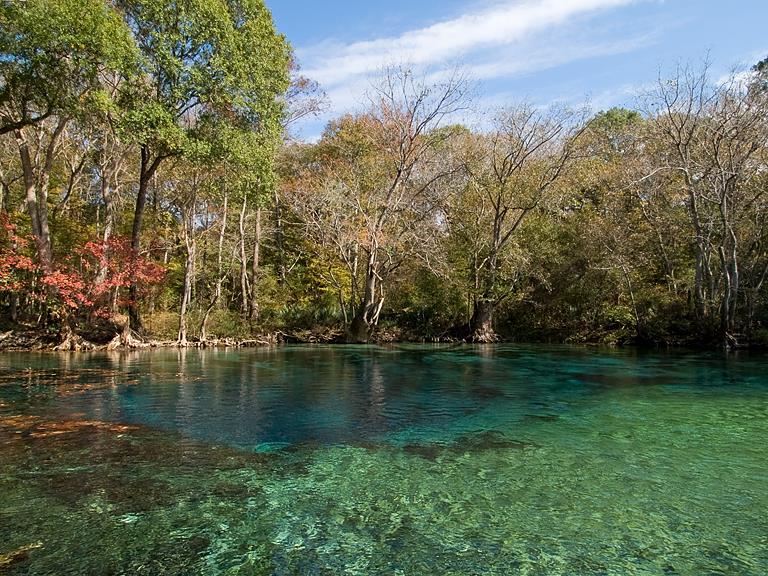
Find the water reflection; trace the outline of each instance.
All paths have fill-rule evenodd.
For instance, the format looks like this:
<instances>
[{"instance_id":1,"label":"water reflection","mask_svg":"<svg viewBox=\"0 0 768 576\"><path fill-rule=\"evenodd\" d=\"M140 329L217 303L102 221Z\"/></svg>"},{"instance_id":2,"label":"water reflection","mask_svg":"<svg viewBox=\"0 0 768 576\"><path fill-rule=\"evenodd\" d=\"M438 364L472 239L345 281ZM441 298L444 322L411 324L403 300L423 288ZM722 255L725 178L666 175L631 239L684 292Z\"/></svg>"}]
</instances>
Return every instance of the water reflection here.
<instances>
[{"instance_id":1,"label":"water reflection","mask_svg":"<svg viewBox=\"0 0 768 576\"><path fill-rule=\"evenodd\" d=\"M138 424L177 432L189 439L221 442L248 449L304 443L357 443L388 438L397 443L397 434L411 428L461 435L479 417L487 428L488 417L497 426L555 419L576 406L599 401L602 394L624 388L629 396L638 396L648 385L704 393L713 386L731 385L730 393L746 393L765 385L763 357L733 361L718 355L645 354L635 351L603 351L563 347L537 348L509 346L376 348L372 347L296 347L267 350L194 350L136 351L124 353L41 355L4 355L0 359L0 401L26 402L62 419L104 420Z\"/></svg>"}]
</instances>

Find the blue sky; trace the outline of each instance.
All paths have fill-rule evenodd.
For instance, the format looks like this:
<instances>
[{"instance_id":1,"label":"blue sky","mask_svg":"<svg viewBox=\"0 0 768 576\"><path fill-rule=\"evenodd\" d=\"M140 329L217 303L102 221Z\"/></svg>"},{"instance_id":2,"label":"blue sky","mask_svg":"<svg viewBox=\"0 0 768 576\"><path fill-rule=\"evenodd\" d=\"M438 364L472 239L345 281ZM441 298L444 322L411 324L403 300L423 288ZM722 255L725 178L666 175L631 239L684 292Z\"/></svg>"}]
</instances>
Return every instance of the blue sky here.
<instances>
[{"instance_id":1,"label":"blue sky","mask_svg":"<svg viewBox=\"0 0 768 576\"><path fill-rule=\"evenodd\" d=\"M308 0L267 0L279 30L286 35L296 51L304 73L320 83L329 96L329 110L319 118L304 121L296 129L299 136L311 140L317 138L327 120L344 112L362 109L371 79L385 64L404 63L423 73L436 75L460 65L476 85L475 109L490 109L525 99L541 106L553 102L580 104L588 101L595 111L615 105L632 105L635 95L657 79L660 70L669 70L680 62L699 63L709 55L713 79L726 74L735 66L747 66L768 55L768 36L764 33L768 17L768 0ZM474 116L465 120L471 123L479 120Z\"/></svg>"}]
</instances>

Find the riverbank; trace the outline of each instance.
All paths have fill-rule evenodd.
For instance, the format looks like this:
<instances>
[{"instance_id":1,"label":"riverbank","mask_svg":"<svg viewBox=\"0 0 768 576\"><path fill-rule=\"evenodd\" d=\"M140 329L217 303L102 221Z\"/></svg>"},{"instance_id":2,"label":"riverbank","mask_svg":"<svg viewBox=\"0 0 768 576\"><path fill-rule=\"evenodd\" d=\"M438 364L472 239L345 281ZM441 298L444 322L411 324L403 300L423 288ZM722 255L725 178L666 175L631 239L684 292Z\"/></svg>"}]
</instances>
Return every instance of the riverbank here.
<instances>
[{"instance_id":1,"label":"riverbank","mask_svg":"<svg viewBox=\"0 0 768 576\"><path fill-rule=\"evenodd\" d=\"M249 334L214 336L203 339L192 337L183 342L169 336L168 331L150 333L142 336L110 323L80 327L68 333L56 332L48 328L20 324L0 327L0 352L11 351L97 351L174 348L233 348L266 347L284 344L350 344L343 326L317 326L313 328L281 329L266 330ZM693 337L671 341L659 341L617 337L617 333L601 332L590 337L582 335L576 338L565 335L561 337L499 337L495 343L575 344L614 347L631 347L651 349L672 348L699 350L723 349L723 344L716 341L701 341ZM455 344L472 342L451 333L429 336L394 326L382 326L372 336L367 343L374 344ZM768 348L768 342L761 339L741 339L726 348L731 350L742 349L762 350Z\"/></svg>"},{"instance_id":2,"label":"riverbank","mask_svg":"<svg viewBox=\"0 0 768 576\"><path fill-rule=\"evenodd\" d=\"M240 339L228 337L210 338L205 340L193 339L183 342L177 340L148 338L144 339L133 336L127 338L121 334L117 334L107 343L94 342L76 334L63 339L53 338L41 332L12 331L0 332L0 352L25 351L100 351L173 348L215 348L220 347L233 348L266 347L287 344L347 344L343 331L333 330L322 332L302 331L289 333L281 331L262 334L254 338ZM390 332L371 337L370 344L421 343L455 343L460 341L447 339L441 340L426 340L422 338L402 339Z\"/></svg>"},{"instance_id":3,"label":"riverbank","mask_svg":"<svg viewBox=\"0 0 768 576\"><path fill-rule=\"evenodd\" d=\"M205 341L191 340L185 343L174 340L164 340L148 338L140 338L133 335L116 334L107 342L92 341L79 334L75 333L62 337L52 336L41 330L8 330L0 334L0 351L84 351L117 350L190 347L194 348L274 346L280 343L277 334L267 334L259 337L247 339L221 338L206 339Z\"/></svg>"},{"instance_id":4,"label":"riverbank","mask_svg":"<svg viewBox=\"0 0 768 576\"><path fill-rule=\"evenodd\" d=\"M20 324L4 326L0 331L0 351L86 351L167 348L206 348L227 347L238 348L272 346L283 344L339 344L348 343L345 331L342 326L320 326L309 329L271 329L240 336L213 336L203 339L192 337L185 342L169 337L168 330L151 333L141 336L116 323L82 326L68 333L55 332L45 327ZM380 344L405 343L454 343L462 341L454 338L429 338L392 328L382 328L371 337L370 343Z\"/></svg>"}]
</instances>

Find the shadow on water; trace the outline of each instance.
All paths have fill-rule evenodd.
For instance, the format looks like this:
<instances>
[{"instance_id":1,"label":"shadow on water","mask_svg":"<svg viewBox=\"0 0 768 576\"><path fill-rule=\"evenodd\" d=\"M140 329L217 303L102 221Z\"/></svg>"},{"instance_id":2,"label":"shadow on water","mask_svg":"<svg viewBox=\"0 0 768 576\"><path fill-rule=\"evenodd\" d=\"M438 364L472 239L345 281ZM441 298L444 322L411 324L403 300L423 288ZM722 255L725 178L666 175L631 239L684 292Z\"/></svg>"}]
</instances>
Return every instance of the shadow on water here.
<instances>
[{"instance_id":1,"label":"shadow on water","mask_svg":"<svg viewBox=\"0 0 768 576\"><path fill-rule=\"evenodd\" d=\"M433 443L429 444L408 444L402 447L404 453L421 457L427 460L434 461L445 455L460 455L490 450L496 451L503 450L520 450L537 447L535 443L521 441L509 439L503 434L497 431L484 431L473 434L466 434L459 437L453 442L449 444Z\"/></svg>"}]
</instances>

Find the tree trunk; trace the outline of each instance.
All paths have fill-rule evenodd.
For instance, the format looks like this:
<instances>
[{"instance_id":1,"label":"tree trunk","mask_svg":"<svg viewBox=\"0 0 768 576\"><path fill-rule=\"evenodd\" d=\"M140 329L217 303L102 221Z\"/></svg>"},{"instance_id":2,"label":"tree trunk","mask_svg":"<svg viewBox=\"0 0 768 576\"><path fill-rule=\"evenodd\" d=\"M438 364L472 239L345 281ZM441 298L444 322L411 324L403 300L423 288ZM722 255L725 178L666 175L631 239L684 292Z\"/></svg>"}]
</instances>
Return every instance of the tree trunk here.
<instances>
[{"instance_id":1,"label":"tree trunk","mask_svg":"<svg viewBox=\"0 0 768 576\"><path fill-rule=\"evenodd\" d=\"M347 330L347 339L352 342L360 343L367 342L377 324L384 301L384 297L382 293L377 270L377 256L376 251L372 250L368 261L364 291L354 317Z\"/></svg>"},{"instance_id":2,"label":"tree trunk","mask_svg":"<svg viewBox=\"0 0 768 576\"><path fill-rule=\"evenodd\" d=\"M11 292L9 300L9 315L12 322L16 322L18 319L18 309L19 301L17 292Z\"/></svg>"},{"instance_id":3,"label":"tree trunk","mask_svg":"<svg viewBox=\"0 0 768 576\"><path fill-rule=\"evenodd\" d=\"M222 217L222 221L219 233L217 252L217 280L213 297L206 310L200 324L200 341L204 343L207 339L207 322L212 311L217 305L221 297L222 290L222 286L224 278L222 274L223 264L223 247L225 238L228 212L228 196L225 191Z\"/></svg>"},{"instance_id":4,"label":"tree trunk","mask_svg":"<svg viewBox=\"0 0 768 576\"><path fill-rule=\"evenodd\" d=\"M114 199L113 192L109 185L109 177L107 174L106 165L102 169L102 178L100 188L102 197L105 207L105 212L104 227L102 235L102 257L99 264L99 268L96 279L96 284L101 284L106 280L108 272L108 265L110 256L109 251L109 244L116 222L116 210L114 204Z\"/></svg>"},{"instance_id":5,"label":"tree trunk","mask_svg":"<svg viewBox=\"0 0 768 576\"><path fill-rule=\"evenodd\" d=\"M183 346L187 346L187 312L189 304L191 300L192 286L195 273L196 241L193 228L193 208L189 207L184 215L184 222L183 229L186 252L185 272L180 310L178 340L179 345ZM194 197L192 201L192 206L194 206Z\"/></svg>"},{"instance_id":6,"label":"tree trunk","mask_svg":"<svg viewBox=\"0 0 768 576\"><path fill-rule=\"evenodd\" d=\"M709 258L707 244L699 213L697 192L692 187L690 180L686 175L688 187L688 207L696 236L696 240L694 248L695 254L694 287L694 306L697 320L704 325L708 324L709 316L707 280L711 274L709 268Z\"/></svg>"},{"instance_id":7,"label":"tree trunk","mask_svg":"<svg viewBox=\"0 0 768 576\"><path fill-rule=\"evenodd\" d=\"M162 156L157 156L151 161L149 148L146 144L141 146L141 157L139 183L131 235L131 247L134 258L138 258L140 250L140 239L147 198L149 183L163 158ZM129 309L130 329L138 333L142 331L142 323L138 303L138 285L132 279L129 290Z\"/></svg>"},{"instance_id":8,"label":"tree trunk","mask_svg":"<svg viewBox=\"0 0 768 576\"><path fill-rule=\"evenodd\" d=\"M247 200L244 196L239 218L239 246L241 266L240 271L241 299L241 310L244 317L247 317L249 310L249 304L248 299L249 293L247 271L247 258L245 242L245 217L247 205Z\"/></svg>"},{"instance_id":9,"label":"tree trunk","mask_svg":"<svg viewBox=\"0 0 768 576\"><path fill-rule=\"evenodd\" d=\"M740 274L738 262L737 239L733 229L724 218L724 227L726 231L726 235L719 249L719 253L725 285L721 301L721 317L720 330L726 347L738 344L734 333L736 326L736 310L740 280Z\"/></svg>"},{"instance_id":10,"label":"tree trunk","mask_svg":"<svg viewBox=\"0 0 768 576\"><path fill-rule=\"evenodd\" d=\"M39 263L44 274L49 274L53 271L51 242L47 219L47 190L38 191L34 166L27 141L22 131L18 130L15 133L22 165L25 193L25 201L30 218L32 231L38 256Z\"/></svg>"},{"instance_id":11,"label":"tree trunk","mask_svg":"<svg viewBox=\"0 0 768 576\"><path fill-rule=\"evenodd\" d=\"M275 209L275 243L277 252L278 281L280 285L284 285L286 281L286 277L287 273L286 269L284 247L284 234L282 218L282 208L279 194L276 188L274 193Z\"/></svg>"},{"instance_id":12,"label":"tree trunk","mask_svg":"<svg viewBox=\"0 0 768 576\"><path fill-rule=\"evenodd\" d=\"M629 271L625 265L621 265L621 269L626 283L632 305L636 328L636 334L640 339L643 335L643 331L640 313L639 310L635 295L634 287L630 276Z\"/></svg>"},{"instance_id":13,"label":"tree trunk","mask_svg":"<svg viewBox=\"0 0 768 576\"><path fill-rule=\"evenodd\" d=\"M347 329L347 342L352 343L367 343L370 338L370 326L365 321L361 314L356 314Z\"/></svg>"},{"instance_id":14,"label":"tree trunk","mask_svg":"<svg viewBox=\"0 0 768 576\"><path fill-rule=\"evenodd\" d=\"M255 215L256 220L255 225L255 238L254 243L252 265L251 296L249 318L253 321L258 320L259 314L259 307L257 295L258 285L258 280L260 273L260 265L261 227L261 207L257 207Z\"/></svg>"},{"instance_id":15,"label":"tree trunk","mask_svg":"<svg viewBox=\"0 0 768 576\"><path fill-rule=\"evenodd\" d=\"M2 193L0 196L0 212L4 212L11 213L11 189L10 185L18 178L8 180L0 167L0 184L2 187Z\"/></svg>"},{"instance_id":16,"label":"tree trunk","mask_svg":"<svg viewBox=\"0 0 768 576\"><path fill-rule=\"evenodd\" d=\"M495 306L494 302L486 298L482 298L475 301L473 313L470 322L470 341L480 343L490 343L499 340L493 329L493 318L495 310Z\"/></svg>"}]
</instances>

